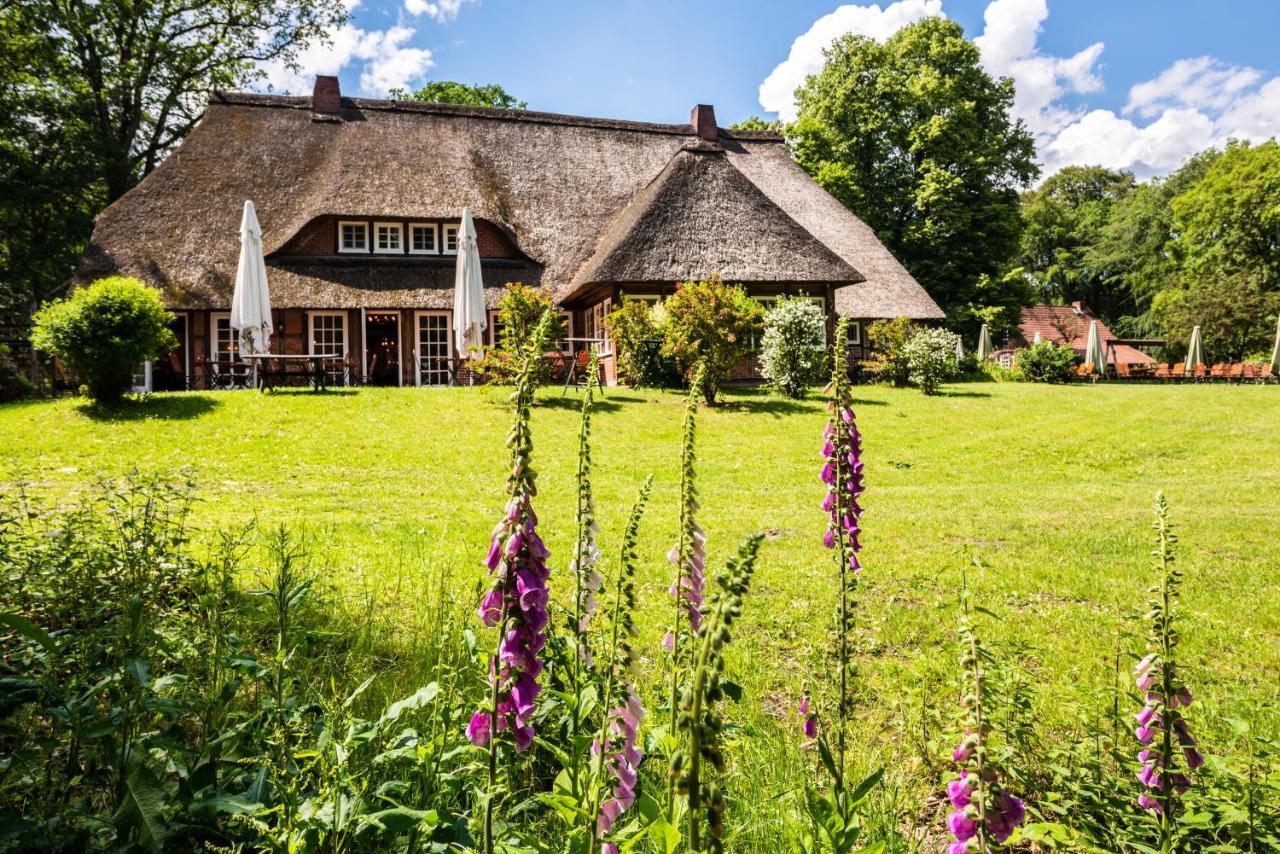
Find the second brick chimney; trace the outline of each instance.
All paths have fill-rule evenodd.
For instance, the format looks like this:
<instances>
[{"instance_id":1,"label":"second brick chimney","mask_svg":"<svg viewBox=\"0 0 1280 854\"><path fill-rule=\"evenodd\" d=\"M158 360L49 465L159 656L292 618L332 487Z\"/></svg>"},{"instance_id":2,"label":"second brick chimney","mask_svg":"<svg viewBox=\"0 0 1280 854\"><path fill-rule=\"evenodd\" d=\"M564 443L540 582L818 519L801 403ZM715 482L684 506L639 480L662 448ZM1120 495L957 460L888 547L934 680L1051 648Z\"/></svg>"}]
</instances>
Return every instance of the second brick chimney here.
<instances>
[{"instance_id":1,"label":"second brick chimney","mask_svg":"<svg viewBox=\"0 0 1280 854\"><path fill-rule=\"evenodd\" d=\"M341 111L341 95L339 81L336 76L318 75L315 80L311 105L312 111L316 113L337 114Z\"/></svg>"},{"instance_id":2,"label":"second brick chimney","mask_svg":"<svg viewBox=\"0 0 1280 854\"><path fill-rule=\"evenodd\" d=\"M713 105L698 104L692 109L690 122L696 134L702 139L711 142L718 142L718 130Z\"/></svg>"}]
</instances>

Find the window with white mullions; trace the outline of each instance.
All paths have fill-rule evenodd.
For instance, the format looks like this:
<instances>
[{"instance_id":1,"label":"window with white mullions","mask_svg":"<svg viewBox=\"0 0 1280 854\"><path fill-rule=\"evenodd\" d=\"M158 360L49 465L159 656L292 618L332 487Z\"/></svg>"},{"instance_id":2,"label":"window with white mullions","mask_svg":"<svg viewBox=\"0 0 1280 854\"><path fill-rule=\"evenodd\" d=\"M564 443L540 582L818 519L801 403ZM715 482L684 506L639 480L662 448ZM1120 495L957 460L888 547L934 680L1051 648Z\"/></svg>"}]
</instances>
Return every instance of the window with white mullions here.
<instances>
[{"instance_id":1,"label":"window with white mullions","mask_svg":"<svg viewBox=\"0 0 1280 854\"><path fill-rule=\"evenodd\" d=\"M226 365L236 361L238 355L236 337L234 331L230 326L230 314L215 314L212 318L214 330L212 338L212 360L217 364Z\"/></svg>"},{"instance_id":2,"label":"window with white mullions","mask_svg":"<svg viewBox=\"0 0 1280 854\"><path fill-rule=\"evenodd\" d=\"M459 247L459 231L460 225L456 224L445 224L444 229L443 250L445 254L457 254Z\"/></svg>"},{"instance_id":3,"label":"window with white mullions","mask_svg":"<svg viewBox=\"0 0 1280 854\"><path fill-rule=\"evenodd\" d=\"M369 251L368 230L368 223L361 221L339 221L338 226L338 248L340 253L365 253Z\"/></svg>"},{"instance_id":4,"label":"window with white mullions","mask_svg":"<svg viewBox=\"0 0 1280 854\"><path fill-rule=\"evenodd\" d=\"M420 385L447 385L451 382L450 361L452 353L451 313L442 311L436 312L419 312L417 316L417 326L418 376Z\"/></svg>"},{"instance_id":5,"label":"window with white mullions","mask_svg":"<svg viewBox=\"0 0 1280 854\"><path fill-rule=\"evenodd\" d=\"M409 227L410 237L409 250L410 254L439 254L438 229L437 225L429 223L411 223Z\"/></svg>"},{"instance_id":6,"label":"window with white mullions","mask_svg":"<svg viewBox=\"0 0 1280 854\"><path fill-rule=\"evenodd\" d=\"M392 222L375 222L374 227L374 252L381 254L403 254L403 228L400 223Z\"/></svg>"},{"instance_id":7,"label":"window with white mullions","mask_svg":"<svg viewBox=\"0 0 1280 854\"><path fill-rule=\"evenodd\" d=\"M345 313L319 313L310 313L310 355L324 356L334 358L342 358L346 352L345 325Z\"/></svg>"}]
</instances>

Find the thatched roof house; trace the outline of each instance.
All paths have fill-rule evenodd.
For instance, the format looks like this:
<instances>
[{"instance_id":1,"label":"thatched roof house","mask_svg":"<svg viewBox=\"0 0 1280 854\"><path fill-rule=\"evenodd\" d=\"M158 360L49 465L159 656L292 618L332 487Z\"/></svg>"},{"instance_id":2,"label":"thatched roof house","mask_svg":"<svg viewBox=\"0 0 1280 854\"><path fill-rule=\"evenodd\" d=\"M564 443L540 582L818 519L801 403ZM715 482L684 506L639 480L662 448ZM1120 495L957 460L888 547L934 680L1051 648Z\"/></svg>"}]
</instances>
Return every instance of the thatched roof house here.
<instances>
[{"instance_id":1,"label":"thatched roof house","mask_svg":"<svg viewBox=\"0 0 1280 854\"><path fill-rule=\"evenodd\" d=\"M441 374L420 375L425 352L447 358L456 228L463 206L472 209L479 233L487 301L494 307L505 283L517 281L549 288L569 316L574 337L604 338L603 317L620 293L657 299L681 280L717 273L762 298L783 293L810 294L834 311L860 319L904 315L919 319L941 318L938 307L865 225L797 168L778 135L717 128L711 107L697 106L688 126L605 120L524 111L343 98L335 78L320 77L312 98L214 93L203 118L178 148L132 191L101 213L76 278L83 281L113 272L137 276L160 287L169 306L183 315L184 370L194 361L233 359L223 314L230 304L238 252L238 224L243 200L253 199L263 230L271 294L283 351L345 354L371 379L370 358L381 357L384 381L439 381Z\"/></svg>"},{"instance_id":2,"label":"thatched roof house","mask_svg":"<svg viewBox=\"0 0 1280 854\"><path fill-rule=\"evenodd\" d=\"M1155 360L1147 354L1128 344L1112 343L1119 340L1104 323L1082 302L1078 301L1064 306L1041 305L1021 308L1018 330L1010 338L1008 349L1015 350L1031 346L1038 334L1040 341L1050 341L1071 347L1080 359L1085 356L1091 322L1097 321L1101 342L1113 364L1138 365L1153 365Z\"/></svg>"}]
</instances>

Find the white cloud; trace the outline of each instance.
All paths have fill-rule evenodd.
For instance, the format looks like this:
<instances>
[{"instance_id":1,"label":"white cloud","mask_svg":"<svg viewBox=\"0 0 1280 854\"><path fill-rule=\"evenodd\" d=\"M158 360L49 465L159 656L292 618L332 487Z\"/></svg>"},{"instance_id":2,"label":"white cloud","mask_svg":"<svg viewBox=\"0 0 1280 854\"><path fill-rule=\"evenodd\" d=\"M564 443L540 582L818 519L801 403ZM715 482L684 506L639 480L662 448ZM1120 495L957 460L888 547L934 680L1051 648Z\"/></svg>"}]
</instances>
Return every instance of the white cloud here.
<instances>
[{"instance_id":1,"label":"white cloud","mask_svg":"<svg viewBox=\"0 0 1280 854\"><path fill-rule=\"evenodd\" d=\"M410 47L408 43L416 33L414 29L400 25L384 30L364 30L348 22L334 31L328 44L314 43L296 56L296 67L291 69L279 62L265 63L261 66L264 73L259 86L273 92L300 95L311 94L316 75L336 75L353 63L364 63L359 80L360 93L372 97L385 97L390 88L409 88L422 81L425 74L434 64L430 49ZM353 0L346 5L349 13L358 6L360 0Z\"/></svg>"},{"instance_id":2,"label":"white cloud","mask_svg":"<svg viewBox=\"0 0 1280 854\"><path fill-rule=\"evenodd\" d=\"M775 67L759 87L759 102L765 110L778 113L785 122L796 119L795 90L803 84L807 76L821 70L825 61L823 53L836 39L847 34L863 35L882 41L904 26L925 17L942 15L942 0L899 0L882 8L878 5L844 5L818 19L808 30L793 41L788 58Z\"/></svg>"},{"instance_id":3,"label":"white cloud","mask_svg":"<svg viewBox=\"0 0 1280 854\"><path fill-rule=\"evenodd\" d=\"M1151 118L1172 107L1187 107L1195 109L1222 110L1230 106L1241 93L1253 87L1262 77L1262 72L1249 67L1229 65L1207 56L1178 60L1154 79L1132 86L1123 114L1136 113L1143 118Z\"/></svg>"},{"instance_id":4,"label":"white cloud","mask_svg":"<svg viewBox=\"0 0 1280 854\"><path fill-rule=\"evenodd\" d=\"M405 10L413 15L426 15L442 23L457 17L460 9L464 2L474 2L474 0L405 0L404 5Z\"/></svg>"},{"instance_id":5,"label":"white cloud","mask_svg":"<svg viewBox=\"0 0 1280 854\"><path fill-rule=\"evenodd\" d=\"M1114 169L1129 169L1142 176L1167 172L1177 168L1192 154L1215 143L1214 121L1199 111L1180 108L1167 110L1154 122L1141 127L1109 110L1095 110L1087 113L1064 128L1039 150L1047 176L1067 165L1099 165Z\"/></svg>"},{"instance_id":6,"label":"white cloud","mask_svg":"<svg viewBox=\"0 0 1280 854\"><path fill-rule=\"evenodd\" d=\"M981 52L983 66L995 76L1011 76L1015 82L1014 116L1023 120L1043 146L1054 134L1078 117L1078 112L1062 105L1060 100L1067 94L1088 94L1102 89L1098 65L1104 46L1101 42L1095 43L1069 57L1056 57L1041 53L1038 46L1038 37L1049 14L1046 0L993 0L984 11L984 32L974 40Z\"/></svg>"}]
</instances>

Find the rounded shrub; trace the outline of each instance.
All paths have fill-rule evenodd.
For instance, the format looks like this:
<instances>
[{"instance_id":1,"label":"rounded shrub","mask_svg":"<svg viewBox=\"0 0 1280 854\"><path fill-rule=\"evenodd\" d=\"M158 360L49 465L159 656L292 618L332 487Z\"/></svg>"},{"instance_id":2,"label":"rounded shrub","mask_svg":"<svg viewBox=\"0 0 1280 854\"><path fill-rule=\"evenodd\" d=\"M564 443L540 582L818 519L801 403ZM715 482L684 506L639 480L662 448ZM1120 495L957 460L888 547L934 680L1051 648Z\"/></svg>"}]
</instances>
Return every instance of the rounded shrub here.
<instances>
[{"instance_id":1,"label":"rounded shrub","mask_svg":"<svg viewBox=\"0 0 1280 854\"><path fill-rule=\"evenodd\" d=\"M160 356L176 347L178 342L169 327L175 317L164 308L157 290L132 277L108 277L78 289L68 298L48 305L35 314L31 341L36 348L58 357L85 386L90 397L101 402L118 401L129 388L135 372L143 362Z\"/></svg>"},{"instance_id":2,"label":"rounded shrub","mask_svg":"<svg viewBox=\"0 0 1280 854\"><path fill-rule=\"evenodd\" d=\"M702 393L707 403L714 404L720 387L731 378L734 369L749 353L752 337L758 333L762 314L762 307L739 286L726 284L717 275L705 280L683 282L665 302L664 344L662 352L673 359L682 373L692 381L699 364L705 365Z\"/></svg>"},{"instance_id":3,"label":"rounded shrub","mask_svg":"<svg viewBox=\"0 0 1280 854\"><path fill-rule=\"evenodd\" d=\"M1071 348L1052 341L1043 341L1016 352L1015 361L1016 367L1025 379L1033 382L1056 383L1065 383L1071 380L1075 372L1076 356Z\"/></svg>"},{"instance_id":4,"label":"rounded shrub","mask_svg":"<svg viewBox=\"0 0 1280 854\"><path fill-rule=\"evenodd\" d=\"M825 316L820 307L809 300L797 299L781 299L764 317L764 331L760 356L762 376L775 388L788 397L798 399L804 396L806 388L819 382L826 360Z\"/></svg>"},{"instance_id":5,"label":"rounded shrub","mask_svg":"<svg viewBox=\"0 0 1280 854\"><path fill-rule=\"evenodd\" d=\"M619 380L631 387L662 387L678 385L681 380L673 358L663 354L662 349L664 311L660 303L652 305L646 301L628 298L624 293L620 304L607 316L606 320L615 347Z\"/></svg>"},{"instance_id":6,"label":"rounded shrub","mask_svg":"<svg viewBox=\"0 0 1280 854\"><path fill-rule=\"evenodd\" d=\"M956 355L958 336L942 328L924 328L915 332L907 341L904 347L904 353L908 363L910 381L919 386L924 394L934 394L942 382L954 376L956 371Z\"/></svg>"}]
</instances>

